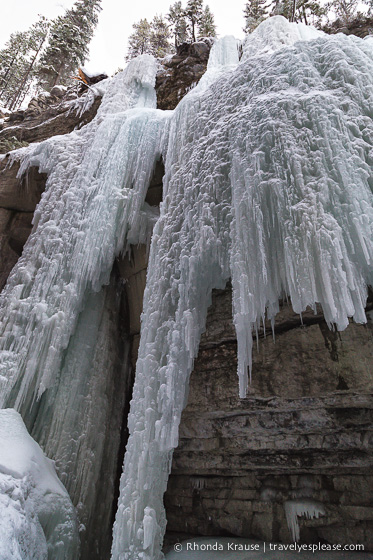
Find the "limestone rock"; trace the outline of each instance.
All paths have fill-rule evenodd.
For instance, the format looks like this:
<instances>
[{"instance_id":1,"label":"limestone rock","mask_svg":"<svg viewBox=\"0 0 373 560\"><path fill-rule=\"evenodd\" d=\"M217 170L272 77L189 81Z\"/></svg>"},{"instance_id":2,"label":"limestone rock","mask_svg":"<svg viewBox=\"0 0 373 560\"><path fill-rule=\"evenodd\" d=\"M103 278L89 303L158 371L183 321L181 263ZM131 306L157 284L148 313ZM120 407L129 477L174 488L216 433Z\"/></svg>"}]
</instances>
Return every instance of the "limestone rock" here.
<instances>
[{"instance_id":1,"label":"limestone rock","mask_svg":"<svg viewBox=\"0 0 373 560\"><path fill-rule=\"evenodd\" d=\"M371 549L373 481L371 474L372 460L373 381L371 371L373 352L373 326L371 322L367 326L351 323L345 332L337 333L329 330L321 313L314 314L310 311L304 314L303 321L284 302L276 319L274 342L270 330L259 332L258 350L254 350L252 380L248 397L242 400L238 398L236 343L231 314L231 289L215 292L190 383L189 400L182 416L179 447L175 450L172 471L165 499L169 531L209 535L233 534L237 536L291 542L284 512L284 501L304 497L322 502L327 515L313 520L300 519L301 537L302 542L318 542L323 539L329 542L345 544L359 542Z\"/></svg>"},{"instance_id":2,"label":"limestone rock","mask_svg":"<svg viewBox=\"0 0 373 560\"><path fill-rule=\"evenodd\" d=\"M20 142L40 142L52 136L64 134L71 132L76 128L80 128L92 120L96 113L101 101L101 97L96 97L91 107L79 118L73 109L70 102L77 97L75 90L67 90L61 98L62 93L61 86L55 86L59 89L54 88L50 94L46 92L31 100L27 109L14 112L7 116L0 131L0 153L6 153L9 149L5 141L13 139Z\"/></svg>"},{"instance_id":3,"label":"limestone rock","mask_svg":"<svg viewBox=\"0 0 373 560\"><path fill-rule=\"evenodd\" d=\"M210 42L206 41L192 44L184 43L178 47L177 54L170 58L167 58L162 61L162 69L157 75L156 83L157 99L158 108L163 109L174 109L187 92L195 86L206 71L208 58L211 46Z\"/></svg>"}]
</instances>

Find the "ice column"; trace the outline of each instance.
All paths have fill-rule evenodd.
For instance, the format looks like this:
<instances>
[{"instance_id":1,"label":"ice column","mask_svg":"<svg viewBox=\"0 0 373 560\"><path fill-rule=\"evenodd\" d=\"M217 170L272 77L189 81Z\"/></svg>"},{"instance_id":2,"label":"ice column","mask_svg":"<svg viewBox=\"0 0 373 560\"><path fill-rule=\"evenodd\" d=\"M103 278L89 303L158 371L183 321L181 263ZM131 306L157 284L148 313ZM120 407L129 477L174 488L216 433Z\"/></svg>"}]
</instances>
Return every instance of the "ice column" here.
<instances>
[{"instance_id":1,"label":"ice column","mask_svg":"<svg viewBox=\"0 0 373 560\"><path fill-rule=\"evenodd\" d=\"M91 123L79 131L63 136L54 137L40 144L27 149L22 170L28 165L38 165L40 171L48 173L46 190L35 213L33 231L24 249L22 256L15 267L1 296L0 309L2 320L0 327L0 406L13 406L24 412L25 421L33 402L58 380L62 355L73 333L79 313L84 307L87 295L92 291L99 291L102 285L108 282L114 258L123 248L127 238L133 242L140 241L139 235L150 231L145 226L147 215L144 200L155 162L160 155L160 146L167 114L154 109L156 102L154 87L156 71L156 61L148 54L133 61L109 85L97 115Z\"/></svg>"}]
</instances>

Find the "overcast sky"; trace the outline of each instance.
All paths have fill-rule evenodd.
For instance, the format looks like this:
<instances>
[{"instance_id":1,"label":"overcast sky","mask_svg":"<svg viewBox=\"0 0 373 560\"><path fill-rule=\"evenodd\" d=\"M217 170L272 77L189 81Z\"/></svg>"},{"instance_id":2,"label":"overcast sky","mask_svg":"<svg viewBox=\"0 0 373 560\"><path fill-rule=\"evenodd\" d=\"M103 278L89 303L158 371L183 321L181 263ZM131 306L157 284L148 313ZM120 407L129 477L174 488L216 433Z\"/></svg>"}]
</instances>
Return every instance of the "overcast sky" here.
<instances>
[{"instance_id":1,"label":"overcast sky","mask_svg":"<svg viewBox=\"0 0 373 560\"><path fill-rule=\"evenodd\" d=\"M86 64L87 69L95 71L105 71L112 74L118 67L123 68L128 37L132 31L132 24L143 18L152 19L155 14L166 14L169 7L176 0L134 0L126 2L126 0L102 0L102 11L99 17L99 23L96 29L95 36L91 44L90 57L90 62ZM64 9L72 7L74 0L10 0L1 6L0 47L8 40L10 33L27 29L37 18L39 13L49 18L53 18L64 13ZM219 36L230 34L239 38L243 37L243 8L246 0L205 0L205 5L208 4L214 14ZM186 5L186 0L182 3Z\"/></svg>"}]
</instances>

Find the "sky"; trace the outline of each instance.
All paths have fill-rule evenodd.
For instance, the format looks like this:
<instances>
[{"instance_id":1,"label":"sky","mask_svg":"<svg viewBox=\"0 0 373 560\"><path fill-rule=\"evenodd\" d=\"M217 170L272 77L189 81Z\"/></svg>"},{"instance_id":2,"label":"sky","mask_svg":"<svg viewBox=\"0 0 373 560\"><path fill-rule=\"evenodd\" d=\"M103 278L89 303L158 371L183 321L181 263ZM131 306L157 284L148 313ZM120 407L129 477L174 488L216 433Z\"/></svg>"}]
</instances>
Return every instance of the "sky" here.
<instances>
[{"instance_id":1,"label":"sky","mask_svg":"<svg viewBox=\"0 0 373 560\"><path fill-rule=\"evenodd\" d=\"M157 14L167 14L169 6L176 0L130 0L102 0L102 11L99 16L99 22L90 49L90 61L84 65L90 72L101 72L105 71L110 75L119 68L123 68L125 63L124 59L128 38L132 31L132 24L143 18L150 20ZM25 30L37 20L38 13L50 18L60 15L74 4L74 0L12 0L1 7L0 48L4 45L12 32ZM243 10L246 0L205 0L204 5L208 4L214 14L219 36L234 35L239 38L243 38ZM186 5L186 0L182 3Z\"/></svg>"}]
</instances>

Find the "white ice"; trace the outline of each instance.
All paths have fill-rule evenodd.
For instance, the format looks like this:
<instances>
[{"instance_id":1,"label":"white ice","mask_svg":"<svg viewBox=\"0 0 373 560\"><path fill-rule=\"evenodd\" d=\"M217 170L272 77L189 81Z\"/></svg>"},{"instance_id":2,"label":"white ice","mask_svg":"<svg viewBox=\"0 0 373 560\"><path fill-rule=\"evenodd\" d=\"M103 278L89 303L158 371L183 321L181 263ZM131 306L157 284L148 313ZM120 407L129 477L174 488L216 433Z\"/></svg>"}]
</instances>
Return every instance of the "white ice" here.
<instances>
[{"instance_id":1,"label":"white ice","mask_svg":"<svg viewBox=\"0 0 373 560\"><path fill-rule=\"evenodd\" d=\"M34 214L34 228L0 298L0 407L16 407L25 422L50 457L56 459L60 474L79 508L80 520L88 524L99 511L95 507L100 477L108 475L103 469L108 449L112 447L112 462L116 461L118 451L113 444L120 436L121 418L116 418L116 426L111 426L113 390L106 360L110 355L107 306L108 299L101 289L109 280L115 257L131 243L148 243L157 214L144 201L154 166L161 153L160 147L169 113L155 110L156 100L154 88L157 65L152 57L145 55L131 63L109 84L95 119L81 130L55 137L17 152L14 157L23 159L22 170L33 164L48 175L46 189ZM102 492L110 517L112 493ZM120 390L128 384L124 379L116 389ZM109 488L113 480L105 480Z\"/></svg>"},{"instance_id":2,"label":"white ice","mask_svg":"<svg viewBox=\"0 0 373 560\"><path fill-rule=\"evenodd\" d=\"M323 515L325 515L325 507L320 503L310 499L303 499L301 500L289 500L284 503L286 518L288 527L294 542L298 542L300 537L300 530L298 517L304 517L309 519L318 518Z\"/></svg>"},{"instance_id":3,"label":"white ice","mask_svg":"<svg viewBox=\"0 0 373 560\"><path fill-rule=\"evenodd\" d=\"M55 473L54 463L46 457L39 446L29 435L20 415L13 409L2 409L0 414L0 560L70 560L78 558L79 550L78 524L75 511L67 492Z\"/></svg>"}]
</instances>

